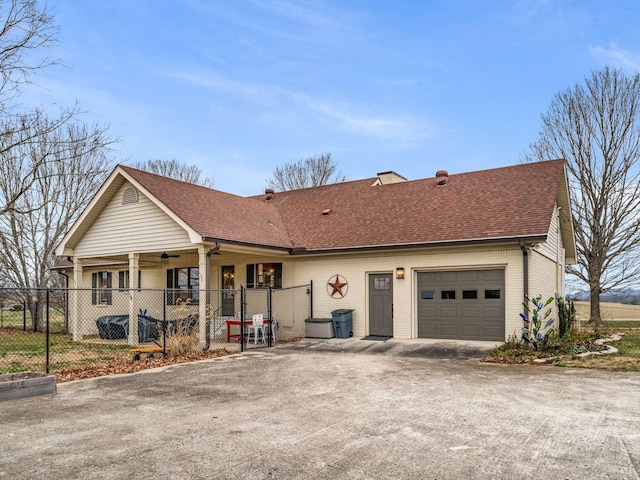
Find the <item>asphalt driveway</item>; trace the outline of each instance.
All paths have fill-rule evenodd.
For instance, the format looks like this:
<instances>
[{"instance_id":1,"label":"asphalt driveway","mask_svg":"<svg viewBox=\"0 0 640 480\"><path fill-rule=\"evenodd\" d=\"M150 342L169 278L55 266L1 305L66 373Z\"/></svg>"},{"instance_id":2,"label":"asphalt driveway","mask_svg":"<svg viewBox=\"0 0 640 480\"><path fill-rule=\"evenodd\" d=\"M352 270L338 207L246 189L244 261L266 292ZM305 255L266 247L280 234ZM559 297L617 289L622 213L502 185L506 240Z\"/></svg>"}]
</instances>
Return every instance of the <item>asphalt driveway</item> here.
<instances>
[{"instance_id":1,"label":"asphalt driveway","mask_svg":"<svg viewBox=\"0 0 640 480\"><path fill-rule=\"evenodd\" d=\"M448 344L431 344L431 350L450 353L431 356L419 353L428 344L387 342L365 344L356 342L305 342L192 364L176 365L150 371L60 384L56 396L0 403L0 478L23 479L123 478L302 479L396 478L435 479L640 479L640 374L539 367L509 367L478 363L483 346L453 348Z\"/></svg>"}]
</instances>

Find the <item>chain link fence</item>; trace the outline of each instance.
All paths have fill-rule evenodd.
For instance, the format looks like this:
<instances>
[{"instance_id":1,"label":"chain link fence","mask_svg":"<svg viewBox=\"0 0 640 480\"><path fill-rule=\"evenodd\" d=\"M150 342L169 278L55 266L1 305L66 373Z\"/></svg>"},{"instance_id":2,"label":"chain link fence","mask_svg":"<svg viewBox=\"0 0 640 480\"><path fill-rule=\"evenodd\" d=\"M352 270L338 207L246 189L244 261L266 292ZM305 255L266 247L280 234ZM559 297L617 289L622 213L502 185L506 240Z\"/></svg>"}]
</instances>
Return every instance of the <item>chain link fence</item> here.
<instances>
[{"instance_id":1,"label":"chain link fence","mask_svg":"<svg viewBox=\"0 0 640 480\"><path fill-rule=\"evenodd\" d=\"M242 351L246 349L270 347L276 342L304 336L304 320L312 315L311 284L283 289L191 290L167 289L127 289L105 288L79 289L45 289L28 291L0 287L0 374L20 372L52 372L108 362L129 362L146 355L179 355L206 350ZM264 323L261 329L253 325L253 315L262 315Z\"/></svg>"}]
</instances>

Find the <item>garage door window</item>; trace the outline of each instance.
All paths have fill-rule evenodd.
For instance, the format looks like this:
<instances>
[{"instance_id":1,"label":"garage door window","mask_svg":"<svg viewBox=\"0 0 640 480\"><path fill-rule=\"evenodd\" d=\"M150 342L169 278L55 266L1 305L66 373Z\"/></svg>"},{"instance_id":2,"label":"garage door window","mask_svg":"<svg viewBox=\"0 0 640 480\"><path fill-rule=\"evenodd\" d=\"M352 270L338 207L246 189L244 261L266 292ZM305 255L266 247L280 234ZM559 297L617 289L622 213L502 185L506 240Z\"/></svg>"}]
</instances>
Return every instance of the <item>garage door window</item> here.
<instances>
[{"instance_id":1,"label":"garage door window","mask_svg":"<svg viewBox=\"0 0 640 480\"><path fill-rule=\"evenodd\" d=\"M435 291L431 290L421 290L421 297L419 297L423 300L433 300L435 297Z\"/></svg>"},{"instance_id":2,"label":"garage door window","mask_svg":"<svg viewBox=\"0 0 640 480\"><path fill-rule=\"evenodd\" d=\"M477 299L478 297L478 291L476 290L463 290L463 299Z\"/></svg>"},{"instance_id":3,"label":"garage door window","mask_svg":"<svg viewBox=\"0 0 640 480\"><path fill-rule=\"evenodd\" d=\"M456 291L454 290L442 290L441 294L441 298L444 300L455 300L456 296Z\"/></svg>"},{"instance_id":4,"label":"garage door window","mask_svg":"<svg viewBox=\"0 0 640 480\"><path fill-rule=\"evenodd\" d=\"M487 289L485 291L485 299L500 299L501 297L501 290Z\"/></svg>"}]
</instances>

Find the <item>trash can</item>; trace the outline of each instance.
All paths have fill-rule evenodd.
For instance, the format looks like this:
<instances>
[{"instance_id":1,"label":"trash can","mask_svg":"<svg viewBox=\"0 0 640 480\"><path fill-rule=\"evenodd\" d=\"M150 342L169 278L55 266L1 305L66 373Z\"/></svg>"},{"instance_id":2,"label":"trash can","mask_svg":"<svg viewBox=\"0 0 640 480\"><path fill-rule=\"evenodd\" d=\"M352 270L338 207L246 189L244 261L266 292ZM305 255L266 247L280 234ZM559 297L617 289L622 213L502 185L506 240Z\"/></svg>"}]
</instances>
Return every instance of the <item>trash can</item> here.
<instances>
[{"instance_id":1,"label":"trash can","mask_svg":"<svg viewBox=\"0 0 640 480\"><path fill-rule=\"evenodd\" d=\"M331 312L332 314L332 321L333 325L334 333L337 338L348 338L353 336L352 325L352 315L353 309L339 309Z\"/></svg>"},{"instance_id":2,"label":"trash can","mask_svg":"<svg viewBox=\"0 0 640 480\"><path fill-rule=\"evenodd\" d=\"M305 323L306 337L311 338L334 338L334 330L331 318L306 318Z\"/></svg>"}]
</instances>

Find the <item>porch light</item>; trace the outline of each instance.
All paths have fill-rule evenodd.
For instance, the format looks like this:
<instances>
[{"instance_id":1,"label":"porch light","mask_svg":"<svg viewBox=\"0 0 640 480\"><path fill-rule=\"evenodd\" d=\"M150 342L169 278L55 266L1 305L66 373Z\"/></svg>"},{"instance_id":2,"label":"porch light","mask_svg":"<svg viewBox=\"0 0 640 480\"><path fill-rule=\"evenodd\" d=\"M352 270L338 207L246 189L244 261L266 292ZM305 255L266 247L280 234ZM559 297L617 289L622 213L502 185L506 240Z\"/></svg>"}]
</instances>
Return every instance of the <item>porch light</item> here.
<instances>
[{"instance_id":1,"label":"porch light","mask_svg":"<svg viewBox=\"0 0 640 480\"><path fill-rule=\"evenodd\" d=\"M396 269L396 279L404 279L405 277L405 271L404 267L399 267L397 268Z\"/></svg>"}]
</instances>

